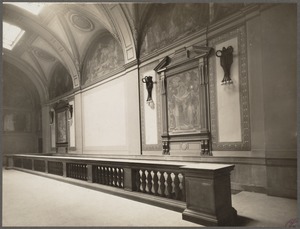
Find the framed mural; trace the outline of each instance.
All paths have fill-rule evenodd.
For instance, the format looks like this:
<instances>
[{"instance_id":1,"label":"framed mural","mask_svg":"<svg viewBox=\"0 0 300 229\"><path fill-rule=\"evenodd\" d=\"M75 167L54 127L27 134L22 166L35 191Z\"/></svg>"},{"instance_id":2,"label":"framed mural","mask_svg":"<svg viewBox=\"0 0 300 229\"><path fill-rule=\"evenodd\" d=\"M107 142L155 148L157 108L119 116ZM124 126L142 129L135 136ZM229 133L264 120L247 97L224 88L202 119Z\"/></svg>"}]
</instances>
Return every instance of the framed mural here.
<instances>
[{"instance_id":1,"label":"framed mural","mask_svg":"<svg viewBox=\"0 0 300 229\"><path fill-rule=\"evenodd\" d=\"M56 129L55 127L56 145L56 152L59 152L66 153L68 152L69 144L69 128L68 119L70 115L69 113L72 112L72 107L73 106L69 105L68 101L61 100L54 106L55 114L55 123Z\"/></svg>"},{"instance_id":2,"label":"framed mural","mask_svg":"<svg viewBox=\"0 0 300 229\"><path fill-rule=\"evenodd\" d=\"M62 111L62 112L57 113L57 135L56 142L59 143L67 143L67 113L66 111Z\"/></svg>"},{"instance_id":3,"label":"framed mural","mask_svg":"<svg viewBox=\"0 0 300 229\"><path fill-rule=\"evenodd\" d=\"M201 152L201 155L211 155L210 146L210 127L208 119L209 112L208 105L208 85L207 62L207 57L212 49L208 47L193 46L190 50L183 48L176 51L172 57L167 56L158 64L154 70L159 74L160 78L159 82L161 94L162 112L162 137L163 154L170 154L170 149L174 151L192 150Z\"/></svg>"},{"instance_id":4,"label":"framed mural","mask_svg":"<svg viewBox=\"0 0 300 229\"><path fill-rule=\"evenodd\" d=\"M4 110L3 121L3 128L5 132L31 132L31 124L32 126L31 118L31 114L29 111L19 110L20 111L12 110Z\"/></svg>"}]
</instances>

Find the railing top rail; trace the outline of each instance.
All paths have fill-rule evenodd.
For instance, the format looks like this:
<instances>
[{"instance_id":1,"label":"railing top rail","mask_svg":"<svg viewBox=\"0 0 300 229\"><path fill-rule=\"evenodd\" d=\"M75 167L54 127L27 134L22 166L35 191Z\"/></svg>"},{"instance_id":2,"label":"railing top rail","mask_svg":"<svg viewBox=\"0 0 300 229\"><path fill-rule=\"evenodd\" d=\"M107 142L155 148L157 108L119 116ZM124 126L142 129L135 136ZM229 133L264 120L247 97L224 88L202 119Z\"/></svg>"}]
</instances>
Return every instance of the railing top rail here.
<instances>
[{"instance_id":1,"label":"railing top rail","mask_svg":"<svg viewBox=\"0 0 300 229\"><path fill-rule=\"evenodd\" d=\"M100 163L111 164L112 166L116 165L121 165L127 167L127 166L134 167L145 167L158 168L164 167L164 169L171 168L175 168L179 169L180 168L190 170L212 170L210 171L221 169L227 167L234 167L234 165L222 164L205 163L197 162L199 163L191 162L187 162L183 161L181 162L175 161L151 160L147 159L143 160L125 159L105 158L83 157L82 156L78 157L70 156L72 157L64 156L56 156L36 155L14 154L12 155L6 155L6 157L17 157L22 158L41 159L55 161L71 162L75 162L95 164Z\"/></svg>"}]
</instances>

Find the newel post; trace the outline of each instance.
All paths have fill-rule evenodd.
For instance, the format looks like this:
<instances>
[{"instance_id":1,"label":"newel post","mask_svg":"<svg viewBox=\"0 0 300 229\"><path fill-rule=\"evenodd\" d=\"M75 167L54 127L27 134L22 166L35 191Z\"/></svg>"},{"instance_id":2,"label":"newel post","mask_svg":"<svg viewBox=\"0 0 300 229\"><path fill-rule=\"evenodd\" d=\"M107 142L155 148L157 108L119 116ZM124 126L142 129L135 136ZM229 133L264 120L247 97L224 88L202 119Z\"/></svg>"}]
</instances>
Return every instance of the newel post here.
<instances>
[{"instance_id":1,"label":"newel post","mask_svg":"<svg viewBox=\"0 0 300 229\"><path fill-rule=\"evenodd\" d=\"M234 165L211 164L201 163L181 167L182 173L185 173L185 183L187 207L182 214L182 219L207 226L231 226L235 225L237 217L237 211L232 207L230 177L230 171L234 170Z\"/></svg>"},{"instance_id":2,"label":"newel post","mask_svg":"<svg viewBox=\"0 0 300 229\"><path fill-rule=\"evenodd\" d=\"M124 189L130 191L136 191L136 170L135 170L131 168L124 168Z\"/></svg>"},{"instance_id":3,"label":"newel post","mask_svg":"<svg viewBox=\"0 0 300 229\"><path fill-rule=\"evenodd\" d=\"M13 169L14 165L14 163L13 156L6 156L7 158L7 164L5 169Z\"/></svg>"}]
</instances>

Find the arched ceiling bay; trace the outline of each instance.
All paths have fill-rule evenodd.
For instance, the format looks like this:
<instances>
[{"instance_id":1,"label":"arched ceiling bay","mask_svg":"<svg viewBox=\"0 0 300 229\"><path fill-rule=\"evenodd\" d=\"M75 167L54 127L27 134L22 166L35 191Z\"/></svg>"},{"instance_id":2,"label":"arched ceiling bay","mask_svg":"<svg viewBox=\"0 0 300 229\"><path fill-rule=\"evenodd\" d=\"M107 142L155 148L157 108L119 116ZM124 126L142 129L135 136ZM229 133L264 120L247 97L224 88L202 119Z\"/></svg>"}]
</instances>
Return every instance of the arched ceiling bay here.
<instances>
[{"instance_id":1,"label":"arched ceiling bay","mask_svg":"<svg viewBox=\"0 0 300 229\"><path fill-rule=\"evenodd\" d=\"M99 34L109 32L120 44L123 49L125 64L136 59L137 34L133 30L137 30L137 12L132 3L123 5L109 3L105 4L97 3L55 3L47 4L37 16L19 7L7 2L3 4L3 21L19 27L25 31L25 32L15 47L11 50L3 48L3 59L14 64L21 63L26 67L26 71L34 77L39 77L35 80L44 86L42 90L46 89L57 62L61 63L71 75L74 89L80 86L80 77L83 61L90 44ZM49 96L45 93L46 98Z\"/></svg>"}]
</instances>

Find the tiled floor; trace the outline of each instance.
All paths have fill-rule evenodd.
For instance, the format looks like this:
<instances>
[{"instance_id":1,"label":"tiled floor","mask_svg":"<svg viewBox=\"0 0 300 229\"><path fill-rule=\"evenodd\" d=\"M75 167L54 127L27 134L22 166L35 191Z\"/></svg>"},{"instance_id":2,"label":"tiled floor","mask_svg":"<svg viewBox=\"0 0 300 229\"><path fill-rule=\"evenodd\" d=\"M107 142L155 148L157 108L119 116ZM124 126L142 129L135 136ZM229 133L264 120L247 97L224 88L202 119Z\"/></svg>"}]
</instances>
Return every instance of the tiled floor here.
<instances>
[{"instance_id":1,"label":"tiled floor","mask_svg":"<svg viewBox=\"0 0 300 229\"><path fill-rule=\"evenodd\" d=\"M195 224L182 220L181 213L176 212L142 203L92 190L46 178L26 173L13 170L3 170L3 226L39 226L43 227L50 226L77 226L81 227L88 226L126 226L183 227L199 227L200 225ZM237 210L239 217L239 226L272 227L284 227L288 221L297 217L297 200L273 197L262 194L246 192L241 192L232 196L233 207Z\"/></svg>"}]
</instances>

